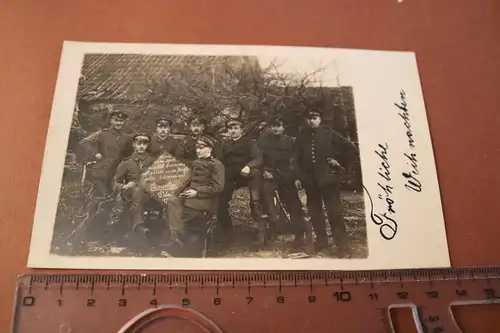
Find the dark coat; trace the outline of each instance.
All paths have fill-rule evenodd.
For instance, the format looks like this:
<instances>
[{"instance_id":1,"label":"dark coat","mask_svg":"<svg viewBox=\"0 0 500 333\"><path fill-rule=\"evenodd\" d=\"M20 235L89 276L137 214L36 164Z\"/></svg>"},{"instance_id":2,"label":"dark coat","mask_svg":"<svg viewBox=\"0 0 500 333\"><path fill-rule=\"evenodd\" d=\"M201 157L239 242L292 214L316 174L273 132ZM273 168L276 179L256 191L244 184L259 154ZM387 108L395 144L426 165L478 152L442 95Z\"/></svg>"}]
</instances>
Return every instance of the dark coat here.
<instances>
[{"instance_id":1,"label":"dark coat","mask_svg":"<svg viewBox=\"0 0 500 333\"><path fill-rule=\"evenodd\" d=\"M294 140L290 137L285 135L275 136L277 135L268 134L260 137L257 141L257 145L262 155L262 170L268 171L276 177L279 176L283 177L285 180L290 181L294 180L297 175L297 168L295 164L295 147Z\"/></svg>"},{"instance_id":2,"label":"dark coat","mask_svg":"<svg viewBox=\"0 0 500 333\"><path fill-rule=\"evenodd\" d=\"M193 162L189 182L182 189L190 188L196 190L197 194L195 198L186 198L184 205L193 209L202 211L216 213L218 206L218 196L224 187L225 177L225 172L223 164L218 160L214 158L210 158L206 159L198 159Z\"/></svg>"},{"instance_id":3,"label":"dark coat","mask_svg":"<svg viewBox=\"0 0 500 333\"><path fill-rule=\"evenodd\" d=\"M186 135L179 143L179 157L189 161L193 161L197 159L196 148L196 138L190 135Z\"/></svg>"},{"instance_id":4,"label":"dark coat","mask_svg":"<svg viewBox=\"0 0 500 333\"><path fill-rule=\"evenodd\" d=\"M85 162L96 160L95 155L99 153L103 157L99 160L97 160L95 165L93 166L91 174L94 178L101 179L103 178L108 179L112 178L119 163L125 158L131 155L132 151L132 138L130 134L112 129L102 129L81 140L79 144L80 148L78 154L81 159Z\"/></svg>"},{"instance_id":5,"label":"dark coat","mask_svg":"<svg viewBox=\"0 0 500 333\"><path fill-rule=\"evenodd\" d=\"M148 150L152 156L158 157L160 155L165 152L167 152L172 155L176 156L178 152L177 151L179 145L179 141L173 137L169 135L165 139L161 139L157 134L153 134L151 144Z\"/></svg>"},{"instance_id":6,"label":"dark coat","mask_svg":"<svg viewBox=\"0 0 500 333\"><path fill-rule=\"evenodd\" d=\"M226 178L227 178L236 173L239 174L239 173L243 167L248 166L252 169L259 169L262 164L262 155L259 149L258 149L256 140L249 137L243 137L235 141L229 140L223 141L221 149L220 149L217 157L223 164L225 168Z\"/></svg>"},{"instance_id":7,"label":"dark coat","mask_svg":"<svg viewBox=\"0 0 500 333\"><path fill-rule=\"evenodd\" d=\"M155 158L147 154L140 155L134 152L131 156L123 161L118 165L114 179L115 185L115 189L120 190L123 186L129 182L134 182L139 184L140 180L140 176L152 165L155 160Z\"/></svg>"},{"instance_id":8,"label":"dark coat","mask_svg":"<svg viewBox=\"0 0 500 333\"><path fill-rule=\"evenodd\" d=\"M325 127L321 127L316 129L305 129L300 132L296 140L296 157L300 175L300 179L305 187L310 186L315 186L322 187L328 185L332 185L339 186L339 182L338 169L330 167L327 162L328 157L336 160L345 168L358 157L357 147L351 142L332 129Z\"/></svg>"}]
</instances>

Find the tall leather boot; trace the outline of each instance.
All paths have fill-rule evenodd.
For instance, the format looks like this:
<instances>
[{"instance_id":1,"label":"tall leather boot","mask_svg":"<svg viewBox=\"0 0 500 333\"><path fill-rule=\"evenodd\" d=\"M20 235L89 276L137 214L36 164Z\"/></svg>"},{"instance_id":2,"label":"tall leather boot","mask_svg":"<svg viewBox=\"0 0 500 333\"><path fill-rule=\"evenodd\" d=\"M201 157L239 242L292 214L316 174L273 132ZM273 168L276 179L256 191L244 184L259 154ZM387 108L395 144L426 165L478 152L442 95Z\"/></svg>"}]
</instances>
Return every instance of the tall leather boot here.
<instances>
[{"instance_id":1,"label":"tall leather boot","mask_svg":"<svg viewBox=\"0 0 500 333\"><path fill-rule=\"evenodd\" d=\"M258 220L258 241L260 245L264 245L267 243L268 237L267 223L266 219L260 218Z\"/></svg>"},{"instance_id":2,"label":"tall leather boot","mask_svg":"<svg viewBox=\"0 0 500 333\"><path fill-rule=\"evenodd\" d=\"M351 250L345 235L334 237L334 241L336 246L337 252L339 257L343 258L346 257L350 257L351 253Z\"/></svg>"},{"instance_id":3,"label":"tall leather boot","mask_svg":"<svg viewBox=\"0 0 500 333\"><path fill-rule=\"evenodd\" d=\"M252 211L257 219L263 219L261 218L267 219L268 217L268 215L264 212L262 207L259 201L253 201L250 203L250 207Z\"/></svg>"},{"instance_id":4,"label":"tall leather boot","mask_svg":"<svg viewBox=\"0 0 500 333\"><path fill-rule=\"evenodd\" d=\"M143 212L143 208L141 205L137 204L132 204L131 209L130 207L133 230L140 230L147 231L144 225Z\"/></svg>"},{"instance_id":5,"label":"tall leather boot","mask_svg":"<svg viewBox=\"0 0 500 333\"><path fill-rule=\"evenodd\" d=\"M250 205L251 210L253 213L253 217L257 220L258 226L258 240L259 244L263 245L266 243L267 231L267 220L268 216L264 212L260 203L260 202L256 201L252 201Z\"/></svg>"}]
</instances>

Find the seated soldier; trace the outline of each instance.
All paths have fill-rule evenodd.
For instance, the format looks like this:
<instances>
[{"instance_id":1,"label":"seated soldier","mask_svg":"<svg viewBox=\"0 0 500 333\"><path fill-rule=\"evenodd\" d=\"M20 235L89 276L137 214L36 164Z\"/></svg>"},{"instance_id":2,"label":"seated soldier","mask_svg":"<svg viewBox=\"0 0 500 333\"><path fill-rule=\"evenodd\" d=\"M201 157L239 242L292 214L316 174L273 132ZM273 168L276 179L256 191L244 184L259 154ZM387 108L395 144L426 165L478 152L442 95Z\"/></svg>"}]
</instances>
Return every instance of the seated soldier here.
<instances>
[{"instance_id":1,"label":"seated soldier","mask_svg":"<svg viewBox=\"0 0 500 333\"><path fill-rule=\"evenodd\" d=\"M220 200L218 212L218 221L223 229L229 230L233 227L229 211L229 203L232 198L234 191L244 186L248 186L250 190L250 206L253 218L259 221L264 215L259 201L260 191L261 173L259 169L262 162L262 157L254 140L248 136L243 136L243 125L241 121L236 119L227 121L226 126L230 139L223 142L219 159L223 164L225 168L225 186L220 196Z\"/></svg>"},{"instance_id":2,"label":"seated soldier","mask_svg":"<svg viewBox=\"0 0 500 333\"><path fill-rule=\"evenodd\" d=\"M141 239L147 230L144 225L143 214L144 205L150 198L144 189L140 186L140 175L146 171L148 167L152 165L155 159L146 152L151 140L149 134L135 134L132 139L132 143L134 150L131 156L123 161L118 165L114 180L114 193L119 192L124 202L131 204L130 208L132 228L135 234L142 234Z\"/></svg>"},{"instance_id":3,"label":"seated soldier","mask_svg":"<svg viewBox=\"0 0 500 333\"><path fill-rule=\"evenodd\" d=\"M177 242L170 242L171 249L169 249L172 255L186 257L201 257L203 253L207 228L207 215L211 213L215 213L217 208L218 197L224 186L224 167L221 162L216 159L212 156L212 151L215 145L214 141L210 138L206 137L198 137L196 144L196 151L198 158L194 161L188 183L182 187L178 197L182 199L182 213L183 233L177 236Z\"/></svg>"}]
</instances>

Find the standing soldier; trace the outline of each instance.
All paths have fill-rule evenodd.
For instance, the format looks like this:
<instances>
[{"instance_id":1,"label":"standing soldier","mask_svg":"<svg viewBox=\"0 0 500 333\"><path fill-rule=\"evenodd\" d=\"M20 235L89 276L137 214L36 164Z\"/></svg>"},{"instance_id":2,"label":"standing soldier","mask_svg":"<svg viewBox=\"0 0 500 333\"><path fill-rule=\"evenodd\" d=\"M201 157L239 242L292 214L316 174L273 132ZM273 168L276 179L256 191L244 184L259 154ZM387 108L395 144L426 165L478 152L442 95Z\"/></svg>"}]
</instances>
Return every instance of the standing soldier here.
<instances>
[{"instance_id":1,"label":"standing soldier","mask_svg":"<svg viewBox=\"0 0 500 333\"><path fill-rule=\"evenodd\" d=\"M110 127L98 131L83 139L80 143L84 162L96 161L91 173L91 178L95 185L96 192L96 196L103 197L111 194L112 178L119 163L132 152L129 150L130 140L130 135L124 132L123 127L124 123L128 116L122 111L114 110L110 112Z\"/></svg>"},{"instance_id":2,"label":"standing soldier","mask_svg":"<svg viewBox=\"0 0 500 333\"><path fill-rule=\"evenodd\" d=\"M170 135L170 133L172 122L170 119L164 116L162 116L157 119L156 126L156 133L153 135L151 144L149 150L154 157L157 157L163 153L167 152L175 156L177 152L178 141Z\"/></svg>"},{"instance_id":3,"label":"standing soldier","mask_svg":"<svg viewBox=\"0 0 500 333\"><path fill-rule=\"evenodd\" d=\"M263 172L262 191L262 201L264 208L269 216L271 236L279 222L279 214L274 203L275 193L277 191L288 211L293 228L293 232L295 237L292 246L297 247L304 245L304 234L305 230L304 219L300 201L297 190L294 184L297 179L296 168L293 167L295 149L293 139L284 134L284 125L282 119L278 118L269 123L270 131L268 135L261 136L258 140L258 147L262 153L263 157L263 161L262 168ZM265 240L266 228L265 224L260 226L259 241L264 242Z\"/></svg>"},{"instance_id":4,"label":"standing soldier","mask_svg":"<svg viewBox=\"0 0 500 333\"><path fill-rule=\"evenodd\" d=\"M340 255L347 255L349 250L346 241L346 228L344 219L342 215L343 209L340 192L340 182L338 174L341 168L349 163L349 159L357 155L357 149L352 143L330 128L320 126L322 113L318 110L310 110L306 115L306 122L307 128L302 130L297 137L296 144L297 161L300 169L301 181L296 182L297 188L303 186L306 192L307 200L307 207L316 236L316 250L328 247L328 238L326 233L325 218L322 206L322 201L325 206L334 241Z\"/></svg>"},{"instance_id":5,"label":"standing soldier","mask_svg":"<svg viewBox=\"0 0 500 333\"><path fill-rule=\"evenodd\" d=\"M189 135L187 135L182 142L182 158L189 161L193 161L197 159L196 148L197 137L198 138L205 134L207 124L206 120L200 117L194 116L196 117L191 118L189 122Z\"/></svg>"},{"instance_id":6,"label":"standing soldier","mask_svg":"<svg viewBox=\"0 0 500 333\"><path fill-rule=\"evenodd\" d=\"M176 157L180 154L179 149L179 141L170 135L172 120L164 116L160 116L157 120L156 132L153 136L149 150L153 157L157 158L165 152ZM168 233L169 238L171 233L182 229L181 220L182 217L180 216L181 210L180 204L181 204L177 198L172 198L167 205L172 208L177 207L177 209L164 209L163 214L167 218L166 223L166 229Z\"/></svg>"},{"instance_id":7,"label":"standing soldier","mask_svg":"<svg viewBox=\"0 0 500 333\"><path fill-rule=\"evenodd\" d=\"M182 201L182 222L184 230L175 243L171 243L173 254L185 257L202 257L206 235L208 214L212 214L216 212L218 204L219 195L224 187L224 167L220 161L213 157L212 151L215 146L215 142L211 139L207 137L202 136L197 139L196 146L197 158L193 163L189 181L186 185L182 187L182 191L178 196Z\"/></svg>"},{"instance_id":8,"label":"standing soldier","mask_svg":"<svg viewBox=\"0 0 500 333\"><path fill-rule=\"evenodd\" d=\"M223 229L228 230L232 228L231 218L229 212L229 203L232 198L234 190L238 189L244 186L248 186L250 190L250 207L252 212L253 218L259 220L263 218L262 208L260 204L260 193L261 173L259 169L262 162L262 157L256 143L256 141L247 136L243 136L243 125L241 121L233 119L226 122L226 126L228 133L230 139L223 142L219 159L223 164L225 168L225 185L220 197L218 216L218 221Z\"/></svg>"},{"instance_id":9,"label":"standing soldier","mask_svg":"<svg viewBox=\"0 0 500 333\"><path fill-rule=\"evenodd\" d=\"M119 192L123 200L130 204L130 214L132 225L132 230L137 237L139 242L144 242L144 235L147 230L144 225L143 214L144 206L150 198L144 189L140 185L140 177L153 163L155 158L146 152L151 141L149 134L135 134L132 138L132 144L134 151L131 156L123 161L118 165L114 179L114 192Z\"/></svg>"}]
</instances>

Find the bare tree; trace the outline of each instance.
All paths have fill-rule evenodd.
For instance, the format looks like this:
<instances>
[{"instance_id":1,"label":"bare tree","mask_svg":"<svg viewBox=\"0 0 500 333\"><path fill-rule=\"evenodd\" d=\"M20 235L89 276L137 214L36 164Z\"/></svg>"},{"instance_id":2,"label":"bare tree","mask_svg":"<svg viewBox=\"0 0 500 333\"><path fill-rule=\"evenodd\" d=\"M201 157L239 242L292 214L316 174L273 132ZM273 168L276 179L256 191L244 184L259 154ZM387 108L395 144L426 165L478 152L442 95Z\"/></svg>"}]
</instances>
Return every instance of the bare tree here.
<instances>
[{"instance_id":1,"label":"bare tree","mask_svg":"<svg viewBox=\"0 0 500 333\"><path fill-rule=\"evenodd\" d=\"M328 105L328 101L320 84L315 78L316 74L322 72L325 68L319 68L309 73L298 75L283 73L280 69L280 65L275 59L265 68L261 68L257 62L249 62L242 66L233 66L230 61L222 61L218 66L180 67L173 69L168 75L155 80L148 80L145 88L148 93L147 104L164 106L173 114L174 118L185 122L188 117L197 114L207 117L210 121L210 130L214 133L228 117L235 116L246 121L247 125L247 131L254 131L263 123L279 115L283 117L287 126L296 129L300 124L304 110L313 107L327 109L333 105Z\"/></svg>"}]
</instances>

